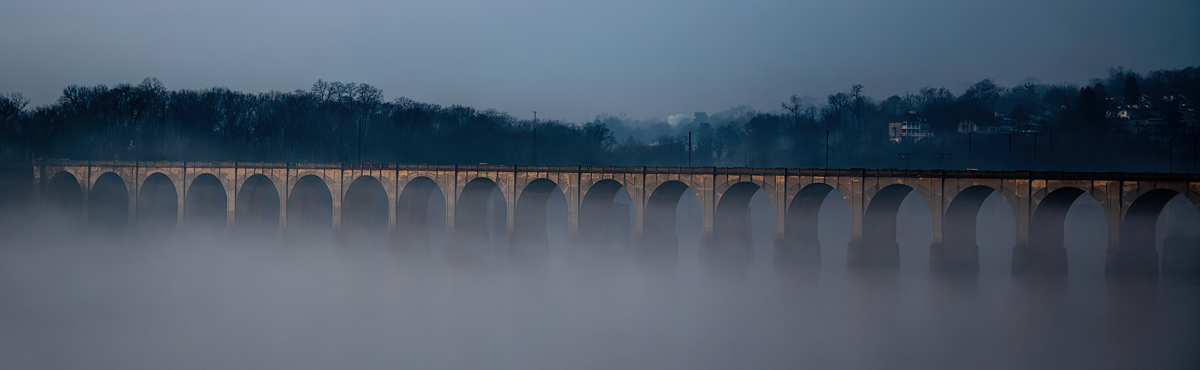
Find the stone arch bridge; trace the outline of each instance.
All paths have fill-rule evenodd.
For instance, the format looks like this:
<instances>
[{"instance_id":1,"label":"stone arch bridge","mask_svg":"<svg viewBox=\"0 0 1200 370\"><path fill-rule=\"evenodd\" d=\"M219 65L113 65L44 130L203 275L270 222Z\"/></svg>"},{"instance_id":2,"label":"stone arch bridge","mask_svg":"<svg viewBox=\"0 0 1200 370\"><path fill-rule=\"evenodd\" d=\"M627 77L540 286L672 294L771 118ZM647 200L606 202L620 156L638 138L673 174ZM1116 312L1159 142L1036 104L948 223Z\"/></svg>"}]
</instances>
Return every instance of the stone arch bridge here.
<instances>
[{"instance_id":1,"label":"stone arch bridge","mask_svg":"<svg viewBox=\"0 0 1200 370\"><path fill-rule=\"evenodd\" d=\"M822 202L832 190L841 195L849 208L852 232L847 267L890 270L900 266L895 224L900 203L911 191L922 197L932 216L931 269L938 272L977 273L976 215L985 198L994 192L1001 194L1016 217L1016 246L1013 251L1013 271L1020 274L1065 276L1067 268L1062 226L1069 206L1083 193L1091 194L1104 210L1108 230L1107 271L1110 276L1158 276L1158 254L1154 244L1156 219L1168 200L1180 194L1200 206L1200 176L1194 174L946 171L752 168L342 164L211 162L117 162L34 160L32 177L42 199L85 221L118 229L203 225L224 231L247 228L272 230L325 229L346 233L373 232L398 240L417 238L427 221L427 201L435 188L444 194L446 234L466 243L485 236L486 201L494 188L504 195L507 243L513 253L538 253L546 247L545 206L551 192L561 191L566 200L568 231L575 245L584 245L608 238L610 204L623 187L632 200L634 237L643 259L672 265L677 257L675 206L683 194L695 194L701 207L703 231L701 259L706 264L744 266L752 259L746 206L759 189L768 196L776 214L774 260L781 267L815 267L821 261L816 219Z\"/></svg>"}]
</instances>

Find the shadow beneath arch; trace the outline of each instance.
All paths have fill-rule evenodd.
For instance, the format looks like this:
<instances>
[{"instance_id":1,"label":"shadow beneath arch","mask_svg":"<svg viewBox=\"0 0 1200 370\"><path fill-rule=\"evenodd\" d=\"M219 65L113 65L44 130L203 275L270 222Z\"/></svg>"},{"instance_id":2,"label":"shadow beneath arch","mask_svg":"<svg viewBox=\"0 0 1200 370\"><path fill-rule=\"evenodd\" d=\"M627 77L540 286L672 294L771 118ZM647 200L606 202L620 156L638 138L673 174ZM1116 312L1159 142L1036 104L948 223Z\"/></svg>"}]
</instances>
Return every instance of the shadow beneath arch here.
<instances>
[{"instance_id":1,"label":"shadow beneath arch","mask_svg":"<svg viewBox=\"0 0 1200 370\"><path fill-rule=\"evenodd\" d=\"M547 208L552 195L560 195L563 193L556 183L547 179L539 179L531 182L521 192L514 209L514 228L512 238L509 242L509 264L525 269L539 269L544 268L549 256L550 247L547 230Z\"/></svg>"},{"instance_id":2,"label":"shadow beneath arch","mask_svg":"<svg viewBox=\"0 0 1200 370\"><path fill-rule=\"evenodd\" d=\"M751 200L761 189L759 185L749 182L742 182L733 185L722 194L716 206L713 218L713 237L701 245L700 260L706 272L723 277L741 278L745 276L754 258L754 253L749 206Z\"/></svg>"},{"instance_id":3,"label":"shadow beneath arch","mask_svg":"<svg viewBox=\"0 0 1200 370\"><path fill-rule=\"evenodd\" d=\"M816 281L820 273L822 253L819 237L819 217L821 208L829 194L840 194L830 185L818 183L805 186L788 205L785 214L785 227L784 238L775 241L774 250L774 263L776 273L785 278L797 278L809 281Z\"/></svg>"},{"instance_id":4,"label":"shadow beneath arch","mask_svg":"<svg viewBox=\"0 0 1200 370\"><path fill-rule=\"evenodd\" d=\"M210 174L204 174L196 177L188 188L185 198L184 227L190 235L218 235L223 233L227 226L228 212L228 198L223 184L214 176Z\"/></svg>"},{"instance_id":5,"label":"shadow beneath arch","mask_svg":"<svg viewBox=\"0 0 1200 370\"><path fill-rule=\"evenodd\" d=\"M870 201L863 216L862 227L862 240L858 242L852 241L848 249L847 268L866 278L876 276L885 280L896 276L900 268L900 251L897 239L897 216L901 204L913 188L900 184L894 184L881 189Z\"/></svg>"},{"instance_id":6,"label":"shadow beneath arch","mask_svg":"<svg viewBox=\"0 0 1200 370\"><path fill-rule=\"evenodd\" d=\"M262 175L253 175L243 183L237 195L235 212L236 229L239 237L261 239L258 241L272 240L279 235L280 207L280 199L278 191L270 179Z\"/></svg>"},{"instance_id":7,"label":"shadow beneath arch","mask_svg":"<svg viewBox=\"0 0 1200 370\"><path fill-rule=\"evenodd\" d=\"M376 249L385 248L389 241L389 198L381 183L376 178L369 176L361 176L353 181L347 190L342 202L341 211L341 221L339 233L339 246L349 248L363 248Z\"/></svg>"},{"instance_id":8,"label":"shadow beneath arch","mask_svg":"<svg viewBox=\"0 0 1200 370\"><path fill-rule=\"evenodd\" d=\"M287 208L287 234L293 241L317 244L330 244L332 240L332 204L333 200L330 190L323 180L316 176L311 175L303 177L297 181L288 197Z\"/></svg>"},{"instance_id":9,"label":"shadow beneath arch","mask_svg":"<svg viewBox=\"0 0 1200 370\"><path fill-rule=\"evenodd\" d=\"M627 256L632 244L631 234L632 210L631 198L626 188L615 180L602 180L593 185L585 194L580 206L578 236L575 242L572 259L584 264L591 263L608 264Z\"/></svg>"},{"instance_id":10,"label":"shadow beneath arch","mask_svg":"<svg viewBox=\"0 0 1200 370\"><path fill-rule=\"evenodd\" d=\"M418 177L408 182L402 190L397 200L396 229L394 233L394 243L405 259L426 259L434 248L434 237L444 235L445 197L443 192L433 180L427 177ZM430 219L431 210L443 216L441 220L434 220ZM430 209L430 204L435 201L440 203L443 208L436 210ZM434 225L442 225L440 230L430 230Z\"/></svg>"},{"instance_id":11,"label":"shadow beneath arch","mask_svg":"<svg viewBox=\"0 0 1200 370\"><path fill-rule=\"evenodd\" d=\"M137 209L138 233L169 234L174 232L178 223L178 195L172 181L165 174L155 173L146 178L138 192Z\"/></svg>"},{"instance_id":12,"label":"shadow beneath arch","mask_svg":"<svg viewBox=\"0 0 1200 370\"><path fill-rule=\"evenodd\" d=\"M492 266L491 261L505 254L497 252L506 249L508 243L507 236L507 203L495 182L486 178L475 178L465 185L455 205L453 239L447 247L447 257L452 263L468 269Z\"/></svg>"},{"instance_id":13,"label":"shadow beneath arch","mask_svg":"<svg viewBox=\"0 0 1200 370\"><path fill-rule=\"evenodd\" d=\"M643 235L637 246L639 263L643 266L643 270L653 273L673 274L679 262L679 241L676 228L677 215L676 211L681 197L691 189L685 184L678 181L668 181L655 188L646 202L643 220Z\"/></svg>"},{"instance_id":14,"label":"shadow beneath arch","mask_svg":"<svg viewBox=\"0 0 1200 370\"><path fill-rule=\"evenodd\" d=\"M41 193L41 197L54 217L61 217L64 223L63 227L77 228L83 225L85 205L83 190L76 177L67 172L59 172L53 176L48 184Z\"/></svg>"},{"instance_id":15,"label":"shadow beneath arch","mask_svg":"<svg viewBox=\"0 0 1200 370\"><path fill-rule=\"evenodd\" d=\"M101 175L93 186L88 198L88 218L92 231L101 235L114 236L126 234L130 214L128 189L121 177L114 173L110 172Z\"/></svg>"}]
</instances>

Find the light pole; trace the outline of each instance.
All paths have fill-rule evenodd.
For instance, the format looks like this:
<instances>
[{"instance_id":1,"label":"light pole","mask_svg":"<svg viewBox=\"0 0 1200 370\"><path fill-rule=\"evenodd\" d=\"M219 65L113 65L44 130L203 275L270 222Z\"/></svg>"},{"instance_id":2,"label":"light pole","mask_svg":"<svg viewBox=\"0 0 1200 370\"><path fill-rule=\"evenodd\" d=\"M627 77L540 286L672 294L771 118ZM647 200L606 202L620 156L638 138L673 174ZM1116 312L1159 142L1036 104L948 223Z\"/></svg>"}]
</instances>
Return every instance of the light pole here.
<instances>
[{"instance_id":1,"label":"light pole","mask_svg":"<svg viewBox=\"0 0 1200 370\"><path fill-rule=\"evenodd\" d=\"M829 169L829 157L830 139L829 130L826 130L825 141L825 169Z\"/></svg>"},{"instance_id":2,"label":"light pole","mask_svg":"<svg viewBox=\"0 0 1200 370\"><path fill-rule=\"evenodd\" d=\"M967 168L970 169L972 168L972 133L968 132L968 154L967 158L968 160L968 164Z\"/></svg>"}]
</instances>

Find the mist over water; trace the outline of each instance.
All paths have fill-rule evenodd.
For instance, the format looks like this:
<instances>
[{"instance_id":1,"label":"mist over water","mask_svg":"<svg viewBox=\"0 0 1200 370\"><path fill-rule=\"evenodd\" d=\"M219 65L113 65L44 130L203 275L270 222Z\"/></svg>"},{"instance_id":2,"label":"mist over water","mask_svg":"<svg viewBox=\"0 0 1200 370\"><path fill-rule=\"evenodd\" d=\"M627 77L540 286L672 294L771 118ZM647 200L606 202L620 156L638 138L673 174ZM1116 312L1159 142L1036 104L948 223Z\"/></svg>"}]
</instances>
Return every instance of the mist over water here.
<instances>
[{"instance_id":1,"label":"mist over water","mask_svg":"<svg viewBox=\"0 0 1200 370\"><path fill-rule=\"evenodd\" d=\"M700 261L700 204L689 189L675 208L679 256L675 269L646 268L638 263L628 227L617 225L611 233L615 241L609 253L585 253L568 238L564 196L553 191L547 203L547 237L550 247L539 269L509 261L493 229L481 263L460 265L446 257L444 198L438 190L429 198L429 254L414 254L348 238L226 234L189 231L111 235L40 207L7 211L0 218L0 358L1 368L192 369L331 369L460 368L464 369L613 368L662 369L799 368L826 369L1196 368L1200 361L1200 286L1194 281L1164 279L1156 285L1125 288L1104 283L1104 259L1107 242L1103 214L1095 200L1085 195L1068 211L1065 225L1070 274L1062 285L1014 281L1009 273L1016 220L1003 197L992 194L978 213L979 279L935 279L929 275L930 213L918 194L909 194L900 207L897 239L901 249L901 270L894 279L875 279L846 271L845 263L850 224L848 208L835 191L824 200L818 220L823 263L815 280L776 274L771 260L776 218L769 200L761 190L749 201L755 258L744 278L707 274ZM1196 236L1200 213L1179 197L1169 202L1158 222L1159 248L1171 233ZM613 221L630 223L629 194L619 191Z\"/></svg>"}]
</instances>

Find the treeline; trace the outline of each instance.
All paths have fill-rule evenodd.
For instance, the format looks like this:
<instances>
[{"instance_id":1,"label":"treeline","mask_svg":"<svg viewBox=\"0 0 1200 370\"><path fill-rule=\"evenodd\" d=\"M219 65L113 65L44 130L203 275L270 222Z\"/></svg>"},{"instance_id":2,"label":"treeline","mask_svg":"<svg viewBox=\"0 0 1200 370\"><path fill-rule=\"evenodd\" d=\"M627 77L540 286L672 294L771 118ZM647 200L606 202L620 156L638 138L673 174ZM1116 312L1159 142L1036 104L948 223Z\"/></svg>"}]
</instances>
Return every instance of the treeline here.
<instances>
[{"instance_id":1,"label":"treeline","mask_svg":"<svg viewBox=\"0 0 1200 370\"><path fill-rule=\"evenodd\" d=\"M31 110L7 109L4 129L6 154L50 158L141 160L324 162L476 163L526 163L532 160L533 124L493 110L482 111L458 105L444 107L401 98L391 102L383 101L383 92L369 84L316 82L310 91L278 92L251 94L221 88L169 91L156 79L149 78L136 85L67 86L56 104ZM550 121L536 124L544 158L599 164L612 137L602 127L580 126ZM10 95L6 106L20 107L25 104Z\"/></svg>"},{"instance_id":2,"label":"treeline","mask_svg":"<svg viewBox=\"0 0 1200 370\"><path fill-rule=\"evenodd\" d=\"M385 102L383 92L368 84L317 81L309 91L246 93L220 88L169 91L157 79L149 78L136 85L68 86L55 104L31 108L20 94L0 95L0 157L142 160L415 163L444 164L491 164L702 166L1035 169L1150 171L1191 171L1196 164L1196 105L1200 100L1200 72L1195 67L1138 74L1120 67L1084 86L1025 81L1014 87L1003 87L986 78L957 95L945 88L924 88L915 93L878 100L868 96L862 84L820 99L792 96L775 112L739 107L712 114L676 115L667 120L636 120L604 114L587 123L521 120L502 112L453 105L448 107L401 98ZM895 140L888 131L890 122L917 122L928 126L928 137ZM1154 130L1131 131L1122 111L1152 112ZM1014 132L1001 134L963 133L963 125L1011 127Z\"/></svg>"}]
</instances>

